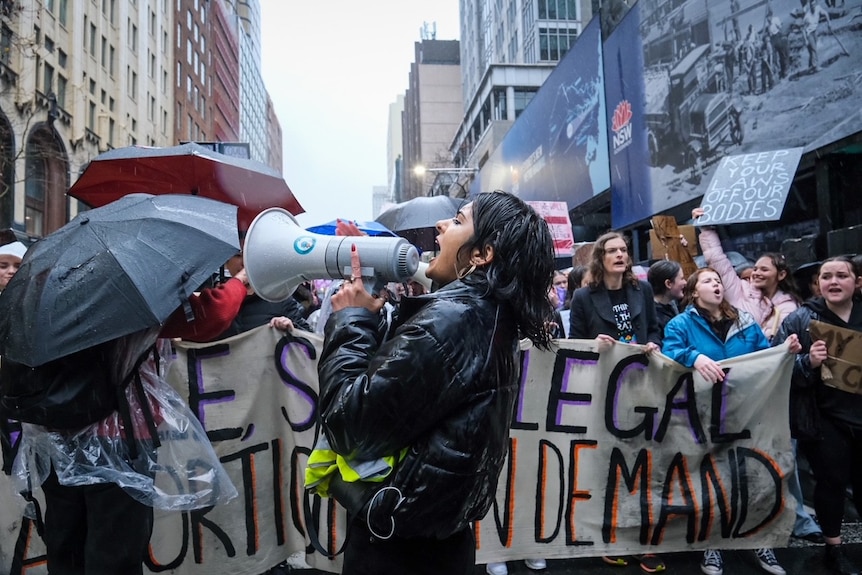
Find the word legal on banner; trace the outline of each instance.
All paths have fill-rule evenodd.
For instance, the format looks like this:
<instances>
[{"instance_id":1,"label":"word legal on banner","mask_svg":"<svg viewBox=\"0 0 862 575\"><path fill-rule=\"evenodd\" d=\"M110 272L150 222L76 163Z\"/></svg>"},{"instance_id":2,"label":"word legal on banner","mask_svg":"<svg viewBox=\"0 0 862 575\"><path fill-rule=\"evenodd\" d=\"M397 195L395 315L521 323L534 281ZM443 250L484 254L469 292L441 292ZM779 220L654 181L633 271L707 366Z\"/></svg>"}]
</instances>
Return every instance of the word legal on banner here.
<instances>
[{"instance_id":1,"label":"word legal on banner","mask_svg":"<svg viewBox=\"0 0 862 575\"><path fill-rule=\"evenodd\" d=\"M616 344L601 352L593 340L558 340L553 351L523 350L520 392L513 412L508 459L499 478L496 500L486 517L475 526L478 563L532 557L562 558L714 548L754 548L786 545L794 520L795 501L786 497L786 481L794 467L789 434L789 381L793 357L784 345L722 362L728 378L714 385L658 353L647 356L639 346ZM267 326L212 344L178 343L167 376L200 420L240 495L226 505L187 512L158 512L145 568L150 572L184 575L260 574L297 553L312 567L337 574L341 568L341 555L333 562L310 550L307 525L315 524L320 543L334 553L345 539L345 511L332 501L307 494L303 484L305 464L316 437L318 387L317 362L323 345L320 336L300 331L285 335ZM0 474L0 573L45 575L44 546L7 476ZM306 497L311 515L304 512Z\"/></svg>"}]
</instances>

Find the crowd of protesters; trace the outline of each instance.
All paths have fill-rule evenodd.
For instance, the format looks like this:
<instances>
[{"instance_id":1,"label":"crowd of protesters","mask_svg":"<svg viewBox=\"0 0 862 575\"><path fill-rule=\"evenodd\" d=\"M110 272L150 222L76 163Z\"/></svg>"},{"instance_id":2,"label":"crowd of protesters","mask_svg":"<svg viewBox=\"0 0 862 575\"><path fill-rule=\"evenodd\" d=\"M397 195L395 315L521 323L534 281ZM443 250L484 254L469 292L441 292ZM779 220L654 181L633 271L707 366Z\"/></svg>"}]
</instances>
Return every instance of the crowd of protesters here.
<instances>
[{"instance_id":1,"label":"crowd of protesters","mask_svg":"<svg viewBox=\"0 0 862 575\"><path fill-rule=\"evenodd\" d=\"M792 271L781 253L764 253L745 270L731 264L714 229L703 227L698 238L707 264L686 278L680 263L659 259L637 277L626 236L613 230L596 239L588 264L554 272L549 228L528 205L508 193L483 194L437 225L439 250L426 272L436 288L431 292L416 282L382 285L369 294L359 279L362 254L354 253L351 278L324 288L311 282L301 285L286 305L270 305L256 296L243 275L241 252L225 264L231 277L239 280L231 311L209 336L163 330L162 337L180 334L198 341L232 336L265 323L282 330L301 329L320 332L325 338L319 365L321 430L332 450L353 461L395 456L399 463L386 483L362 494L361 514L352 511L345 559L343 573L472 573L476 554L471 523L482 518L491 506L506 452L508 429L519 382L518 340L525 338L546 349L554 338L595 339L600 350L619 344L639 346L646 354L661 353L714 382L725 377L720 361L787 342L789 353L795 354L789 408L794 451L808 460L815 482L813 497L814 517L804 503L798 472L788 479L789 490L797 502L793 536L823 545L822 562L831 572L847 575L860 573L842 547L841 531L846 489L856 487L853 501L862 512L862 397L831 386L821 370L830 354L826 342L811 335L811 321L862 332L862 274L860 258L835 257ZM672 569L661 556L652 554L602 557L610 565L626 566L634 560L646 574ZM1 289L17 269L25 252L23 245L0 246ZM48 537L49 568L65 568L60 554L74 556L78 566L89 560ZM753 550L758 566L772 575L786 574L771 548ZM700 566L704 575L723 575L722 552L706 550ZM495 562L485 566L490 575L506 575L507 563ZM61 487L53 475L43 489L56 500ZM544 558L526 559L529 570L546 570ZM451 484L446 469L458 467L458 485ZM141 573L124 555L123 570ZM448 455L453 449L462 455L455 461ZM428 367L420 371L410 368L418 362ZM449 365L429 360L445 356ZM148 513L144 532L152 528Z\"/></svg>"}]
</instances>

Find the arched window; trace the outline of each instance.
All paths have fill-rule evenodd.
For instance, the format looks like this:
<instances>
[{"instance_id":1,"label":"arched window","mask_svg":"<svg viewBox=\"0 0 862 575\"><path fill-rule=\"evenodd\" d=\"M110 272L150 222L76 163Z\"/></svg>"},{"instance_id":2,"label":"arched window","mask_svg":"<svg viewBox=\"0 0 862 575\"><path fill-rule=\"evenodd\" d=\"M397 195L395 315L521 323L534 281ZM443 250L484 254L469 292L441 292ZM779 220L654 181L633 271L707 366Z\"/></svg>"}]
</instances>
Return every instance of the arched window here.
<instances>
[{"instance_id":1,"label":"arched window","mask_svg":"<svg viewBox=\"0 0 862 575\"><path fill-rule=\"evenodd\" d=\"M64 225L67 220L65 193L69 185L68 164L68 156L57 133L49 123L41 122L31 131L26 145L25 158L25 227L27 234L35 236L44 236Z\"/></svg>"},{"instance_id":2,"label":"arched window","mask_svg":"<svg viewBox=\"0 0 862 575\"><path fill-rule=\"evenodd\" d=\"M14 133L5 115L0 112L0 229L12 228L14 214L15 148Z\"/></svg>"}]
</instances>

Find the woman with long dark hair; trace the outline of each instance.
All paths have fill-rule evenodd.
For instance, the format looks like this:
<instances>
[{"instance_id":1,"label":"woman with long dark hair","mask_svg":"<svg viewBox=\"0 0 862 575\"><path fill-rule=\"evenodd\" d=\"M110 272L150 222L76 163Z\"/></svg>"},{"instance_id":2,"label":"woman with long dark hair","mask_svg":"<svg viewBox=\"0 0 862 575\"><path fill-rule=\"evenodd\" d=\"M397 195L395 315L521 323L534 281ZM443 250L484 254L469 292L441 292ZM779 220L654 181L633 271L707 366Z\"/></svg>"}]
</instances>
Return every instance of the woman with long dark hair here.
<instances>
[{"instance_id":1,"label":"woman with long dark hair","mask_svg":"<svg viewBox=\"0 0 862 575\"><path fill-rule=\"evenodd\" d=\"M332 298L333 313L326 323L324 348L319 361L320 409L323 434L334 451L353 460L374 460L395 454L404 455L382 487L376 488L358 515L351 517L344 557L343 574L473 574L476 551L471 522L482 518L490 508L507 451L509 428L519 383L519 338L526 338L545 350L551 343L545 324L553 312L548 297L554 266L553 241L546 223L530 206L509 193L495 192L479 195L450 219L437 222L439 251L425 273L441 287L432 294L403 299L393 334L383 344L377 314L383 302L364 291L361 281L349 281ZM354 280L359 279L361 253L353 255Z\"/></svg>"},{"instance_id":2,"label":"woman with long dark hair","mask_svg":"<svg viewBox=\"0 0 862 575\"><path fill-rule=\"evenodd\" d=\"M828 360L829 350L824 339L814 339L809 329L813 320L848 330L862 332L862 302L853 294L862 288L861 272L846 255L827 259L820 266L818 279L821 296L810 299L784 321L773 343L779 344L789 337L798 337L802 347L795 362L791 386L791 431L809 462L815 477L814 507L825 538L824 562L831 571L844 575L860 574L860 568L852 563L841 544L841 528L843 519L846 488L852 484L856 508L862 513L862 476L862 395L840 389L824 382L822 367Z\"/></svg>"}]
</instances>

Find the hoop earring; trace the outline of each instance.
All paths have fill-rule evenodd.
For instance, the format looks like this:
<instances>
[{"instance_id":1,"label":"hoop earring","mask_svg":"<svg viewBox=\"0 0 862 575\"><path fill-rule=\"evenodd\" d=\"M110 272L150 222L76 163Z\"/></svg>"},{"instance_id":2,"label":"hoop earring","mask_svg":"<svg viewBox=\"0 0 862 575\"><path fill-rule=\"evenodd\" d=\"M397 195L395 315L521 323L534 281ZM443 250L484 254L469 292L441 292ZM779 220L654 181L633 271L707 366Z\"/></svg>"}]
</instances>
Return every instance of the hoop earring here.
<instances>
[{"instance_id":1,"label":"hoop earring","mask_svg":"<svg viewBox=\"0 0 862 575\"><path fill-rule=\"evenodd\" d=\"M477 265L473 264L468 268L465 268L465 270L460 271L456 273L458 280L463 279L475 271Z\"/></svg>"}]
</instances>

